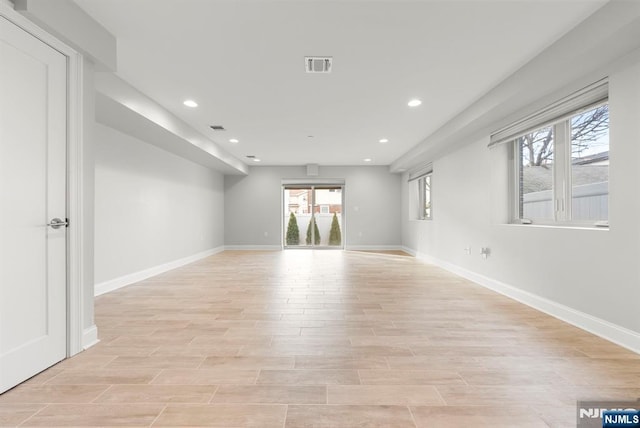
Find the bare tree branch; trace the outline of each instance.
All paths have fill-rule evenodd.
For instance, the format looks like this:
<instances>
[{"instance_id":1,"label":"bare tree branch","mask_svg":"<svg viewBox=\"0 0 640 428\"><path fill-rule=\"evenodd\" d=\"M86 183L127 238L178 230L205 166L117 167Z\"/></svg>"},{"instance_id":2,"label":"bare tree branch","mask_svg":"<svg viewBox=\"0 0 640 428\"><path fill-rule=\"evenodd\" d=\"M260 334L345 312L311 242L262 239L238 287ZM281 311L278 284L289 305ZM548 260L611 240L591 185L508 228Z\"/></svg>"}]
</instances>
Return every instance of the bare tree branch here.
<instances>
[{"instance_id":1,"label":"bare tree branch","mask_svg":"<svg viewBox=\"0 0 640 428\"><path fill-rule=\"evenodd\" d=\"M593 109L586 111L575 116L571 120L571 134L572 154L579 154L588 148L595 147L595 143L599 141L608 131L609 125L609 116L608 105L606 104ZM553 127L542 128L535 131L520 138L520 142L523 156L523 164L530 166L544 166L550 162L553 158Z\"/></svg>"}]
</instances>

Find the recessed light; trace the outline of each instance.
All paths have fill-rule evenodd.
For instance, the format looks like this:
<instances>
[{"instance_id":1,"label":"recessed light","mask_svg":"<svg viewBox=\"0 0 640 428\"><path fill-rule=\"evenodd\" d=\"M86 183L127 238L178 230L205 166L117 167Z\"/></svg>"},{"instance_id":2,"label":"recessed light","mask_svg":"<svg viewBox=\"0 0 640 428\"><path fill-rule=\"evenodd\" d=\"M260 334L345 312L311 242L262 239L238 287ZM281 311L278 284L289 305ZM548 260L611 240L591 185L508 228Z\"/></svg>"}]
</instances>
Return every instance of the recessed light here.
<instances>
[{"instance_id":1,"label":"recessed light","mask_svg":"<svg viewBox=\"0 0 640 428\"><path fill-rule=\"evenodd\" d=\"M233 144L239 143L239 140L237 139L233 138L228 141L231 143L235 143Z\"/></svg>"},{"instance_id":2,"label":"recessed light","mask_svg":"<svg viewBox=\"0 0 640 428\"><path fill-rule=\"evenodd\" d=\"M186 100L182 103L186 106L192 108L198 107L198 105L195 101L189 99L187 100Z\"/></svg>"},{"instance_id":3,"label":"recessed light","mask_svg":"<svg viewBox=\"0 0 640 428\"><path fill-rule=\"evenodd\" d=\"M412 100L408 102L408 106L411 107L416 107L421 105L422 103L422 101L418 99L412 99Z\"/></svg>"},{"instance_id":4,"label":"recessed light","mask_svg":"<svg viewBox=\"0 0 640 428\"><path fill-rule=\"evenodd\" d=\"M382 138L384 139L380 139L379 142L380 143L384 144L389 142L390 141L386 138Z\"/></svg>"},{"instance_id":5,"label":"recessed light","mask_svg":"<svg viewBox=\"0 0 640 428\"><path fill-rule=\"evenodd\" d=\"M370 158L366 158L362 160L365 162L370 162L373 160Z\"/></svg>"},{"instance_id":6,"label":"recessed light","mask_svg":"<svg viewBox=\"0 0 640 428\"><path fill-rule=\"evenodd\" d=\"M258 158L253 158L253 161L256 162L260 162L262 161Z\"/></svg>"}]
</instances>

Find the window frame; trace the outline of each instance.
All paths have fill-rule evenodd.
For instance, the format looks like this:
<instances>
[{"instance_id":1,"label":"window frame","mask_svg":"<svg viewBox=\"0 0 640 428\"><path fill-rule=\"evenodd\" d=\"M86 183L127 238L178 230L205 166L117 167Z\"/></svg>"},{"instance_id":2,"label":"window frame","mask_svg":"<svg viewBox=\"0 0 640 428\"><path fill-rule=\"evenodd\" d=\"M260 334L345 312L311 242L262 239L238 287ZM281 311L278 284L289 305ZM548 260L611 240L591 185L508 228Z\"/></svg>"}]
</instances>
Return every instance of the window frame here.
<instances>
[{"instance_id":1,"label":"window frame","mask_svg":"<svg viewBox=\"0 0 640 428\"><path fill-rule=\"evenodd\" d=\"M534 128L509 140L509 197L510 203L509 222L513 224L531 224L547 226L598 228L609 229L609 217L605 220L575 220L572 215L573 199L572 166L572 143L571 139L572 127L572 118L584 112L609 104L608 95L606 98L595 102L588 103L563 115L555 120L541 123ZM552 200L553 214L552 218L528 218L520 215L520 186L522 163L520 137L546 127L553 127L553 149L554 157L552 167Z\"/></svg>"},{"instance_id":2,"label":"window frame","mask_svg":"<svg viewBox=\"0 0 640 428\"><path fill-rule=\"evenodd\" d=\"M433 220L432 185L433 180L432 177L433 173L430 172L418 178L418 220ZM429 189L429 196L427 201L427 188ZM427 209L427 202L430 204Z\"/></svg>"},{"instance_id":3,"label":"window frame","mask_svg":"<svg viewBox=\"0 0 640 428\"><path fill-rule=\"evenodd\" d=\"M433 194L432 190L433 182L433 163L429 161L417 165L407 173L408 191L408 206L409 220L414 221L433 220ZM428 216L425 202L426 198L425 189L425 183L428 177L429 183L429 197L430 205Z\"/></svg>"}]
</instances>

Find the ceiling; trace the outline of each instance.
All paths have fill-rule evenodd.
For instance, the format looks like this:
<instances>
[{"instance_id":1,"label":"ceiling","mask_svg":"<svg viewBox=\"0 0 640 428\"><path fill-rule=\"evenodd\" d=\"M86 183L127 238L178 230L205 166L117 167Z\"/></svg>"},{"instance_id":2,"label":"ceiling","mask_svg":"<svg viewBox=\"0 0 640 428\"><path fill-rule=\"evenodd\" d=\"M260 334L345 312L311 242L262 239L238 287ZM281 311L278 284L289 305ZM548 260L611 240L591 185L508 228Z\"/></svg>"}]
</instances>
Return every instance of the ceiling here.
<instances>
[{"instance_id":1,"label":"ceiling","mask_svg":"<svg viewBox=\"0 0 640 428\"><path fill-rule=\"evenodd\" d=\"M356 165L365 164L388 165L420 142L603 5L605 0L506 0L434 1L298 0L292 1L242 0L75 0L77 4L118 38L118 75L244 162L254 164L246 155L258 156L262 165ZM306 74L304 56L333 56L334 65L330 74ZM423 100L421 107L409 108L407 104L413 97ZM191 98L200 105L196 108L184 107L183 101ZM223 125L227 131L212 131L210 125ZM239 143L228 142L234 137Z\"/></svg>"}]
</instances>

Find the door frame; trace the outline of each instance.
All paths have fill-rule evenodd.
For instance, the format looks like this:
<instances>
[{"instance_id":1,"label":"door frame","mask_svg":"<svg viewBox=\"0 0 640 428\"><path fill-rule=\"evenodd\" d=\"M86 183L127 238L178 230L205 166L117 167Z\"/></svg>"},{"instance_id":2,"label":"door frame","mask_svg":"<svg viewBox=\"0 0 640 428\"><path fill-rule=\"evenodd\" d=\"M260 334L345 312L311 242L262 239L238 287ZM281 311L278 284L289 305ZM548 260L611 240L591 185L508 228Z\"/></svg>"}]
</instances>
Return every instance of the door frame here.
<instances>
[{"instance_id":1,"label":"door frame","mask_svg":"<svg viewBox=\"0 0 640 428\"><path fill-rule=\"evenodd\" d=\"M79 53L44 30L13 9L12 5L3 0L0 3L0 16L22 29L64 55L67 60L67 170L67 217L69 221L66 238L67 280L66 288L67 340L67 357L73 356L84 349L84 315L85 311L83 281L87 260L83 237L83 230L88 225L83 211L84 195L84 173L92 166L84 164L83 141L84 124L83 109L83 59Z\"/></svg>"},{"instance_id":2,"label":"door frame","mask_svg":"<svg viewBox=\"0 0 640 428\"><path fill-rule=\"evenodd\" d=\"M294 249L327 250L344 250L346 247L346 227L345 190L346 186L344 180L302 180L282 180L280 195L281 217L281 231L280 235L281 243L281 249ZM284 198L284 193L287 188L307 188L311 189L313 196L312 212L315 205L315 191L317 187L322 188L333 187L341 189L341 229L342 239L341 246L316 246L312 244L308 246L286 246L285 233L287 227L285 215Z\"/></svg>"}]
</instances>

